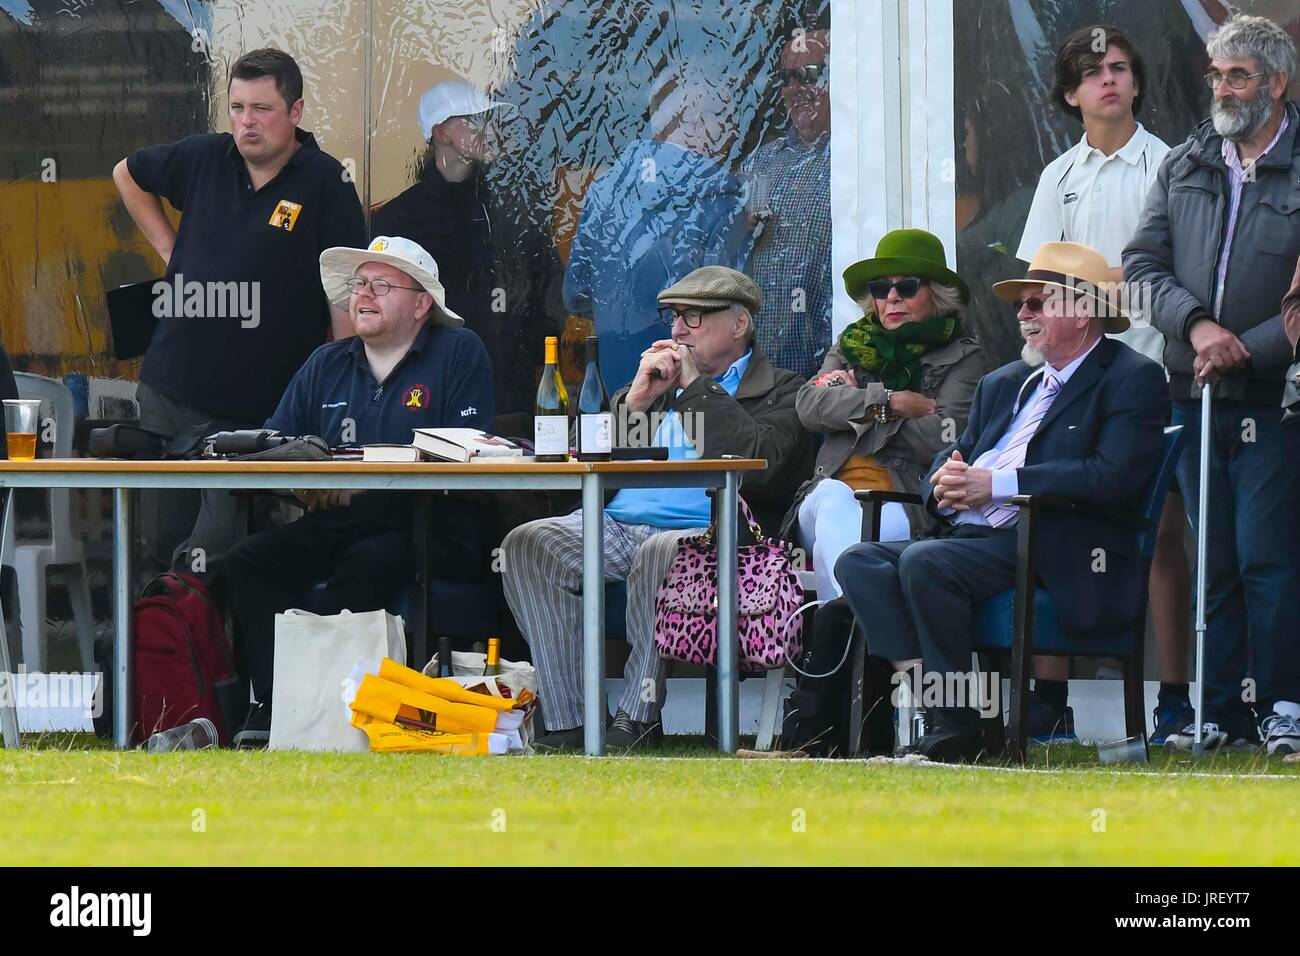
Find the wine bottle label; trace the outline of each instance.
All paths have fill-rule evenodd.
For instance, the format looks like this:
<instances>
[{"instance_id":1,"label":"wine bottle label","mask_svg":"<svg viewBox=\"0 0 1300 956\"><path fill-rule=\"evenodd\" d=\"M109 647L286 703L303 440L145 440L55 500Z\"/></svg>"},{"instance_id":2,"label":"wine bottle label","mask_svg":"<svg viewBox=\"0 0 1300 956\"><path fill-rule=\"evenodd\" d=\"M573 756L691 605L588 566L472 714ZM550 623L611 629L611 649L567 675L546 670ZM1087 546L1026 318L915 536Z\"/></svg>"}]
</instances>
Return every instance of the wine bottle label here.
<instances>
[{"instance_id":1,"label":"wine bottle label","mask_svg":"<svg viewBox=\"0 0 1300 956\"><path fill-rule=\"evenodd\" d=\"M592 454L610 453L612 445L612 416L610 411L596 414L581 414L580 419L580 449L583 453Z\"/></svg>"},{"instance_id":2,"label":"wine bottle label","mask_svg":"<svg viewBox=\"0 0 1300 956\"><path fill-rule=\"evenodd\" d=\"M569 437L567 416L539 416L534 418L534 455L567 455L569 451L568 442Z\"/></svg>"}]
</instances>

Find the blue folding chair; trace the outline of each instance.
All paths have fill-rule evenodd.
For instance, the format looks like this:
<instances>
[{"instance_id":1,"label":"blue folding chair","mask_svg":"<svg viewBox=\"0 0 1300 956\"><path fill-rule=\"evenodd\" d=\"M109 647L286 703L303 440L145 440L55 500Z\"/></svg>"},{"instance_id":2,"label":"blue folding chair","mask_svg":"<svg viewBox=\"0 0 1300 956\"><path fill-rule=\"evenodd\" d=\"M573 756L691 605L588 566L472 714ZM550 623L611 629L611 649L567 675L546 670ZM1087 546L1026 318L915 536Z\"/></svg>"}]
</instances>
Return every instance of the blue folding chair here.
<instances>
[{"instance_id":1,"label":"blue folding chair","mask_svg":"<svg viewBox=\"0 0 1300 956\"><path fill-rule=\"evenodd\" d=\"M1027 744L1027 705L1031 663L1033 655L1118 658L1123 665L1125 718L1128 735L1145 737L1144 666L1147 588L1141 588L1140 608L1132 624L1119 632L1075 637L1061 631L1054 604L1046 589L1039 588L1035 556L1040 512L1067 510L1130 526L1138 538L1139 574L1147 582L1165 500L1184 442L1181 425L1164 428L1161 460L1143 496L1140 514L1060 496L1018 495L1010 502L1018 506L1016 587L987 599L975 608L973 626L974 649L982 656L1011 654L1009 717L1004 739L1001 714L985 723L990 749L1023 762ZM889 500L919 503L919 497L890 492L861 491L856 495L864 504L864 524L878 530L880 508ZM854 647L854 696L861 698L860 662L866 648ZM855 621L854 640L862 643L861 630Z\"/></svg>"}]
</instances>

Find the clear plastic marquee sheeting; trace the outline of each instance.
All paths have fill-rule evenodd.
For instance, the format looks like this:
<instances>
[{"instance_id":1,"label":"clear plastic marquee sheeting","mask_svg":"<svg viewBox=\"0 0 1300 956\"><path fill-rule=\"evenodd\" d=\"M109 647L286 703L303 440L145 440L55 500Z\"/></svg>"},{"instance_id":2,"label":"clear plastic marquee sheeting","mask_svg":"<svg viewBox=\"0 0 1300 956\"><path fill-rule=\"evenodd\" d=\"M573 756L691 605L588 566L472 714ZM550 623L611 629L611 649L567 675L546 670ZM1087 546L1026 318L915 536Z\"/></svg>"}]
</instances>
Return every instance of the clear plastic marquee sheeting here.
<instances>
[{"instance_id":1,"label":"clear plastic marquee sheeting","mask_svg":"<svg viewBox=\"0 0 1300 956\"><path fill-rule=\"evenodd\" d=\"M836 34L855 48L845 64L889 62L888 41L850 29L872 0L177 0L0 0L0 334L17 368L55 376L134 379L140 363L113 359L104 290L164 275L165 267L133 225L110 178L114 165L138 147L229 128L226 93L229 68L242 52L271 45L294 55L306 80L302 126L350 172L370 228L409 232L438 258L450 303L489 344L501 412L529 410L545 335L560 335L566 378L577 380L584 336L597 334L610 389L628 381L641 348L668 331L653 296L697 265L724 264L753 275L766 299L757 322L759 342L775 363L811 376L820 365L832 338L831 181L866 191L862 164L832 164L829 49ZM902 175L952 190L956 245L948 254L976 292L969 327L983 339L992 365L1016 355L1015 323L987 287L1024 268L1015 256L1037 176L1082 133L1049 99L1055 50L1070 30L1110 22L1134 37L1147 61L1148 88L1141 122L1171 145L1184 139L1208 107L1203 38L1229 11L1219 0L898 0L883 6L901 21L925 4L926 37L896 31L904 58L950 57L945 82L902 91L863 80L873 72L854 67L835 77L837 107L869 116L892 94L923 117L928 97L952 97L953 138L911 160ZM1293 0L1247 0L1231 7L1268 16L1300 34L1300 12ZM836 263L871 255L877 237L862 237L863 249L836 250ZM890 222L953 235L951 223ZM866 144L883 158L895 144Z\"/></svg>"},{"instance_id":2,"label":"clear plastic marquee sheeting","mask_svg":"<svg viewBox=\"0 0 1300 956\"><path fill-rule=\"evenodd\" d=\"M240 54L263 46L293 54L306 81L302 127L351 172L371 230L407 231L439 259L450 303L487 342L496 368L500 412L529 410L545 335L562 335L567 371L576 379L584 336L597 333L610 389L629 379L641 348L668 333L653 296L666 285L700 265L725 264L755 274L769 299L763 345L812 374L830 342L828 3L770 0L461 0L249 0L0 0L0 106L4 112L0 162L0 326L16 367L48 374L134 378L139 362L112 359L104 290L160 276L165 270L120 203L110 173L134 149L198 133L227 131L227 73Z\"/></svg>"}]
</instances>

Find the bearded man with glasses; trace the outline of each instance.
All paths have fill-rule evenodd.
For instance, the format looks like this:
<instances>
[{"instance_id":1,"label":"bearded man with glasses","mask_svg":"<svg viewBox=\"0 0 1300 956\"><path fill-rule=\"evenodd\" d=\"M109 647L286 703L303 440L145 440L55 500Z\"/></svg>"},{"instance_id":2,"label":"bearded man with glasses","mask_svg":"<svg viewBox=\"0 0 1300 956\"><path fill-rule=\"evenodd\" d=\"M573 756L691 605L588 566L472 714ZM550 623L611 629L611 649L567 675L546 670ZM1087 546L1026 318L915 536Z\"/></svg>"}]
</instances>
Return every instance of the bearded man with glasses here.
<instances>
[{"instance_id":1,"label":"bearded man with glasses","mask_svg":"<svg viewBox=\"0 0 1300 956\"><path fill-rule=\"evenodd\" d=\"M1300 109L1285 94L1296 69L1296 45L1285 31L1264 17L1238 16L1221 25L1206 41L1211 68L1205 79L1214 95L1210 116L1162 164L1136 233L1123 254L1125 279L1151 301L1153 324L1165 335L1174 423L1184 425L1186 444L1177 474L1191 524L1199 518L1200 388L1213 387L1207 577L1207 627L1205 644L1204 737L1206 748L1255 745L1262 739L1268 755L1300 753L1300 557L1294 545L1300 529L1300 432L1279 426L1284 371L1293 354L1281 310L1300 251ZM1192 747L1195 722L1166 741L1173 748Z\"/></svg>"}]
</instances>

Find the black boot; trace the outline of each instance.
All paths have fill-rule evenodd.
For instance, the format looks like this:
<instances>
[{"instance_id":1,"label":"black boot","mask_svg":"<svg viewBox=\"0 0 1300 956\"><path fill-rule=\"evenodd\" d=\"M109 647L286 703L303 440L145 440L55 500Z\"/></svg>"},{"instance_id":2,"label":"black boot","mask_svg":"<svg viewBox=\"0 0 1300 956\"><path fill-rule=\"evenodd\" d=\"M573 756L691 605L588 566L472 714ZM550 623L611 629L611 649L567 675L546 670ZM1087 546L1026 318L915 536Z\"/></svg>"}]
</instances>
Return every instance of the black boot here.
<instances>
[{"instance_id":1,"label":"black boot","mask_svg":"<svg viewBox=\"0 0 1300 956\"><path fill-rule=\"evenodd\" d=\"M931 722L930 729L917 743L906 749L906 753L918 753L933 761L949 763L975 763L984 753L979 712L971 708L928 708L927 714Z\"/></svg>"},{"instance_id":2,"label":"black boot","mask_svg":"<svg viewBox=\"0 0 1300 956\"><path fill-rule=\"evenodd\" d=\"M797 687L787 700L787 712L793 720L793 730L782 744L786 750L802 750L812 755L828 756L846 749L847 737L841 720L847 698L851 667L845 655L853 621L853 614L844 598L837 598L817 608L812 621L808 650L799 666L805 672L826 677L799 676Z\"/></svg>"}]
</instances>

